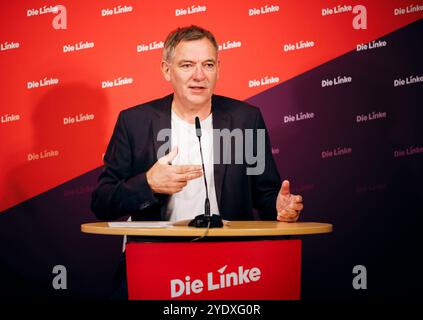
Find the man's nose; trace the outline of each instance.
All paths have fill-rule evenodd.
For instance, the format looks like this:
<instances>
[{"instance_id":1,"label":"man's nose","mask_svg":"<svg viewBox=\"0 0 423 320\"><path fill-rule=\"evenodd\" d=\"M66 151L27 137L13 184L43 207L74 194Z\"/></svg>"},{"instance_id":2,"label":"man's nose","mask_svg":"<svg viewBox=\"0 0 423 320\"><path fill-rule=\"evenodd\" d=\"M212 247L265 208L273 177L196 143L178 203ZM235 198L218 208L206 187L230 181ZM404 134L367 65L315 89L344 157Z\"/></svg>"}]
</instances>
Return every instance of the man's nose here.
<instances>
[{"instance_id":1,"label":"man's nose","mask_svg":"<svg viewBox=\"0 0 423 320\"><path fill-rule=\"evenodd\" d=\"M205 74L202 66L200 65L196 65L194 72L193 77L195 80L200 81L205 79Z\"/></svg>"}]
</instances>

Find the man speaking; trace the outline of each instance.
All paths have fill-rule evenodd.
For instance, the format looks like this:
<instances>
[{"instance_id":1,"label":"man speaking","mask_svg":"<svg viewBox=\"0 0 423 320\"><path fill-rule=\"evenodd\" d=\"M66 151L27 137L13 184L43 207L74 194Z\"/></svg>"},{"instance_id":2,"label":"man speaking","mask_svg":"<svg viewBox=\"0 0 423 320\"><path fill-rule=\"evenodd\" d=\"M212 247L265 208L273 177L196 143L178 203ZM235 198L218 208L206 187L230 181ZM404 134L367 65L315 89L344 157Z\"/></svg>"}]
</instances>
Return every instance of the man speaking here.
<instances>
[{"instance_id":1,"label":"man speaking","mask_svg":"<svg viewBox=\"0 0 423 320\"><path fill-rule=\"evenodd\" d=\"M92 210L100 220L113 220L130 214L133 220L168 220L173 221L193 218L204 211L205 186L201 177L205 173L209 186L210 212L228 220L255 220L252 209L256 209L262 220L296 221L303 206L301 196L290 194L289 180L282 183L271 152L271 147L265 124L259 109L241 101L213 94L219 75L218 45L212 33L198 26L189 26L172 31L165 41L161 68L164 78L173 86L173 93L165 97L130 108L120 113L115 128L104 157L105 166L98 180L98 185L92 195ZM205 172L202 170L200 154L195 128L195 117L200 119L202 131L201 141ZM250 160L256 156L255 168Z\"/></svg>"}]
</instances>

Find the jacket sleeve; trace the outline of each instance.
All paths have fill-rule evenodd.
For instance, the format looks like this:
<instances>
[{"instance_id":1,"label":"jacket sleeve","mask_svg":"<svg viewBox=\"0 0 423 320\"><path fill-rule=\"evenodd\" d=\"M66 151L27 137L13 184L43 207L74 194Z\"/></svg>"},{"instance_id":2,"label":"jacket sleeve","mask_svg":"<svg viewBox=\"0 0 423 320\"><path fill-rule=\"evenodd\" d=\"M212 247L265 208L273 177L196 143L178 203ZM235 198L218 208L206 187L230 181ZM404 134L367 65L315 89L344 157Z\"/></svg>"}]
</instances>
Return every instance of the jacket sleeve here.
<instances>
[{"instance_id":1,"label":"jacket sleeve","mask_svg":"<svg viewBox=\"0 0 423 320\"><path fill-rule=\"evenodd\" d=\"M257 155L257 148L264 147L264 159L258 159L258 161L264 161L264 171L260 174L252 176L252 187L253 207L257 210L259 215L262 220L276 220L277 216L276 205L276 201L281 185L281 179L272 154L271 145L267 129L260 110L258 110L256 121L256 129L264 130L265 136L264 146L255 139L254 150Z\"/></svg>"},{"instance_id":2,"label":"jacket sleeve","mask_svg":"<svg viewBox=\"0 0 423 320\"><path fill-rule=\"evenodd\" d=\"M124 115L121 111L119 115L115 128L104 157L104 168L98 179L97 188L93 191L91 201L91 209L97 217L102 220L111 220L119 218L129 214L136 213L158 202L146 179L146 171L133 176L132 167L133 153L125 124Z\"/></svg>"}]
</instances>

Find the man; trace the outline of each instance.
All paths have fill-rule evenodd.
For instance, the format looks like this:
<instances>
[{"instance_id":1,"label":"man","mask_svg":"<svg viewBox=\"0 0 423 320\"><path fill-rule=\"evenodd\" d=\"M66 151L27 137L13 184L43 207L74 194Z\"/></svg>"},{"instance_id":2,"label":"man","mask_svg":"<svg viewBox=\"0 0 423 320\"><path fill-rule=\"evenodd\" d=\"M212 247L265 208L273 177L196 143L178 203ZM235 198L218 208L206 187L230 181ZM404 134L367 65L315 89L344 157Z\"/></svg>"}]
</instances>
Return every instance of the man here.
<instances>
[{"instance_id":1,"label":"man","mask_svg":"<svg viewBox=\"0 0 423 320\"><path fill-rule=\"evenodd\" d=\"M212 134L213 130L251 129L255 132L266 129L260 110L240 101L212 94L219 76L218 44L210 32L197 26L190 26L172 31L165 41L161 68L164 78L173 86L174 94L125 110L121 112L104 158L105 167L99 178L99 183L92 196L92 210L100 219L111 220L130 214L133 220L172 220L191 219L204 212L204 187L201 176L205 174L209 183L209 191L211 214L220 214L225 220L254 220L253 208L257 209L261 219L291 222L297 220L303 207L301 195L291 195L289 181L280 182L280 177L274 162L268 136L265 130L265 144L257 144L257 137L253 142L255 152L259 147L264 147L263 173L247 175L248 163L226 163L217 158L215 148L219 141ZM205 162L205 173L201 170L198 141L195 135L194 120L198 115L203 129L202 143ZM166 129L170 130L170 137L167 143L173 147L168 154L158 157L165 144L160 137Z\"/></svg>"}]
</instances>

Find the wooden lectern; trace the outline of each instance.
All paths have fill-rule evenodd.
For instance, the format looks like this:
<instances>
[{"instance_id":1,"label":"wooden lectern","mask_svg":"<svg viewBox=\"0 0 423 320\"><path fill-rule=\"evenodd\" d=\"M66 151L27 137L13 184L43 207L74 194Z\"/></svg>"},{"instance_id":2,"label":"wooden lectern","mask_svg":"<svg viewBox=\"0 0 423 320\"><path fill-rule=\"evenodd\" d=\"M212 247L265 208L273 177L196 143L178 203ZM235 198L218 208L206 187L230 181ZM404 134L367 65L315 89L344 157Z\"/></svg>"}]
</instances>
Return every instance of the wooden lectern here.
<instances>
[{"instance_id":1,"label":"wooden lectern","mask_svg":"<svg viewBox=\"0 0 423 320\"><path fill-rule=\"evenodd\" d=\"M86 233L112 235L128 235L126 250L128 289L129 299L156 300L295 300L300 299L301 270L301 241L298 236L327 233L332 231L332 224L304 222L288 223L273 221L236 221L226 222L223 228L204 229L189 227L183 223L172 224L164 221L139 223L135 222L118 223L118 227L112 227L106 222L82 224L81 230Z\"/></svg>"}]
</instances>

